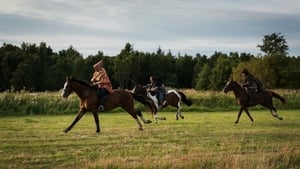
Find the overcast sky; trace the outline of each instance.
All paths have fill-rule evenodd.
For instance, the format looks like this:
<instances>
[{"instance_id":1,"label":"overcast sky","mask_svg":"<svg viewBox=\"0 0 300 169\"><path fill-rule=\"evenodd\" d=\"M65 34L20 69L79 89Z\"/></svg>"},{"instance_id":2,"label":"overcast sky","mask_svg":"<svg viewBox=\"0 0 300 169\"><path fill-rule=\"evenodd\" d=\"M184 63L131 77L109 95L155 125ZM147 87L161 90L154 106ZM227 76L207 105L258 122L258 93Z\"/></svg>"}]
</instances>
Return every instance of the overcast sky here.
<instances>
[{"instance_id":1,"label":"overcast sky","mask_svg":"<svg viewBox=\"0 0 300 169\"><path fill-rule=\"evenodd\" d=\"M290 48L289 54L293 56L300 56L300 0L294 0L179 0L0 0L0 44L7 43L20 46L22 42L39 44L41 42L45 42L56 52L70 47L71 45L85 57L89 55L95 55L100 50L106 55L112 56L119 54L127 42L133 44L134 50L145 52L156 52L159 46L166 53L169 49L175 55L179 53L193 56L197 53L210 55L217 51L226 53L236 51L240 53L245 52L256 55L261 52L256 46L262 43L263 36L276 32L284 35Z\"/></svg>"}]
</instances>

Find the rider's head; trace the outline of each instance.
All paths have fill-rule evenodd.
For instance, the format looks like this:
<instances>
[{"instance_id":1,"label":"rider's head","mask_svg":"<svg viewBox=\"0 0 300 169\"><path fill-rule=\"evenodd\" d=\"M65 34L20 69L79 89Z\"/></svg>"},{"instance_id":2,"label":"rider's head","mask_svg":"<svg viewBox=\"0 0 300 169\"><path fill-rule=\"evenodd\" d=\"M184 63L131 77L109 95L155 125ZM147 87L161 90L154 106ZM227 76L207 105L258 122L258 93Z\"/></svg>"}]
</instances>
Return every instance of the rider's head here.
<instances>
[{"instance_id":1,"label":"rider's head","mask_svg":"<svg viewBox=\"0 0 300 169\"><path fill-rule=\"evenodd\" d=\"M103 67L103 60L100 60L100 61L93 65L95 71L101 71Z\"/></svg>"},{"instance_id":2,"label":"rider's head","mask_svg":"<svg viewBox=\"0 0 300 169\"><path fill-rule=\"evenodd\" d=\"M242 70L242 74L245 76L249 75L249 71L245 68Z\"/></svg>"}]
</instances>

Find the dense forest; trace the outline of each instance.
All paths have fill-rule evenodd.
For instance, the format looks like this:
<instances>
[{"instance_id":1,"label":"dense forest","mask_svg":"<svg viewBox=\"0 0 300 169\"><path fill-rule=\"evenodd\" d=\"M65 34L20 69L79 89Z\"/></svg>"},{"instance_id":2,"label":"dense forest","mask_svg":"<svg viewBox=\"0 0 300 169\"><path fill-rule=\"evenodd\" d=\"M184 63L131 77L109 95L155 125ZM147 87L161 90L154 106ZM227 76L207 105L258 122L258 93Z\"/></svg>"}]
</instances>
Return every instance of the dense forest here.
<instances>
[{"instance_id":1,"label":"dense forest","mask_svg":"<svg viewBox=\"0 0 300 169\"><path fill-rule=\"evenodd\" d=\"M262 45L256 45L264 53L257 56L247 53L243 53L231 52L228 54L216 51L213 55L209 56L198 54L195 56L177 54L175 55L169 51L165 52L159 46L156 52L150 53L134 50L133 45L127 42L119 54L115 56L106 56L100 50L97 54L84 57L72 46L55 53L44 41L38 45L36 44L24 43L19 46L4 43L0 48L0 91L16 91L25 90L34 92L37 91L53 91L61 89L65 81L65 77L69 75L88 81L91 77L93 72L93 64L102 59L104 60L104 66L110 77L114 88L122 88L131 89L135 83L144 84L149 83L149 76L153 75L158 76L165 82L166 86L173 88L194 88L198 90L218 90L222 89L226 81L231 77L238 81L242 81L240 72L243 68L247 68L262 81L267 88L275 88L296 89L300 89L300 56L288 56L289 48L282 33L274 33L264 36Z\"/></svg>"}]
</instances>

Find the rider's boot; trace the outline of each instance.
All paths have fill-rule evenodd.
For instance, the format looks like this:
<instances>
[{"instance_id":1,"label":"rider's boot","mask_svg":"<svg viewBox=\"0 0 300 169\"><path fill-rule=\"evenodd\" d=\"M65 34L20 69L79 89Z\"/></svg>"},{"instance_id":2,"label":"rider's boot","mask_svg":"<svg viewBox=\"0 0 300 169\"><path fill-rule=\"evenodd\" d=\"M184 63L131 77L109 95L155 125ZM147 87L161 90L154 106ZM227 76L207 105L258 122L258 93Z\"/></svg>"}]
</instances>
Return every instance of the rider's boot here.
<instances>
[{"instance_id":1,"label":"rider's boot","mask_svg":"<svg viewBox=\"0 0 300 169\"><path fill-rule=\"evenodd\" d=\"M103 105L101 103L98 108L98 111L103 112L105 110Z\"/></svg>"},{"instance_id":2,"label":"rider's boot","mask_svg":"<svg viewBox=\"0 0 300 169\"><path fill-rule=\"evenodd\" d=\"M102 112L105 110L103 104L103 94L101 89L99 87L98 92L98 94L100 98L99 97L100 101L100 104L98 108L98 113L99 111Z\"/></svg>"}]
</instances>

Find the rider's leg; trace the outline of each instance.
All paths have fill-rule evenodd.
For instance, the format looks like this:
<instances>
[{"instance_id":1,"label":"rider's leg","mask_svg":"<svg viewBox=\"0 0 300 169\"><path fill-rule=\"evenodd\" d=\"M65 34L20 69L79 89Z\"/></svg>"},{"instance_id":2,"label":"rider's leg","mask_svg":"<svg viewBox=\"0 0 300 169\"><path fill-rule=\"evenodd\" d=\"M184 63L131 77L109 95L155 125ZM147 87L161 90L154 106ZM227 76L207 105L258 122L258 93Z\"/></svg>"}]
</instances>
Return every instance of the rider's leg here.
<instances>
[{"instance_id":1,"label":"rider's leg","mask_svg":"<svg viewBox=\"0 0 300 169\"><path fill-rule=\"evenodd\" d=\"M101 88L99 89L100 91L100 104L98 108L98 111L104 111L105 110L104 107L104 97L107 93L107 90L105 88Z\"/></svg>"},{"instance_id":2,"label":"rider's leg","mask_svg":"<svg viewBox=\"0 0 300 169\"><path fill-rule=\"evenodd\" d=\"M162 104L163 98L162 99L163 96L161 91L158 91L157 96L158 100L158 104L159 108L162 108Z\"/></svg>"},{"instance_id":3,"label":"rider's leg","mask_svg":"<svg viewBox=\"0 0 300 169\"><path fill-rule=\"evenodd\" d=\"M251 105L252 103L253 98L253 94L251 90L252 89L247 88L246 90L248 97L248 104Z\"/></svg>"},{"instance_id":4,"label":"rider's leg","mask_svg":"<svg viewBox=\"0 0 300 169\"><path fill-rule=\"evenodd\" d=\"M163 95L163 99L162 106L165 106L167 102L166 99L166 91L163 91L162 94Z\"/></svg>"}]
</instances>

